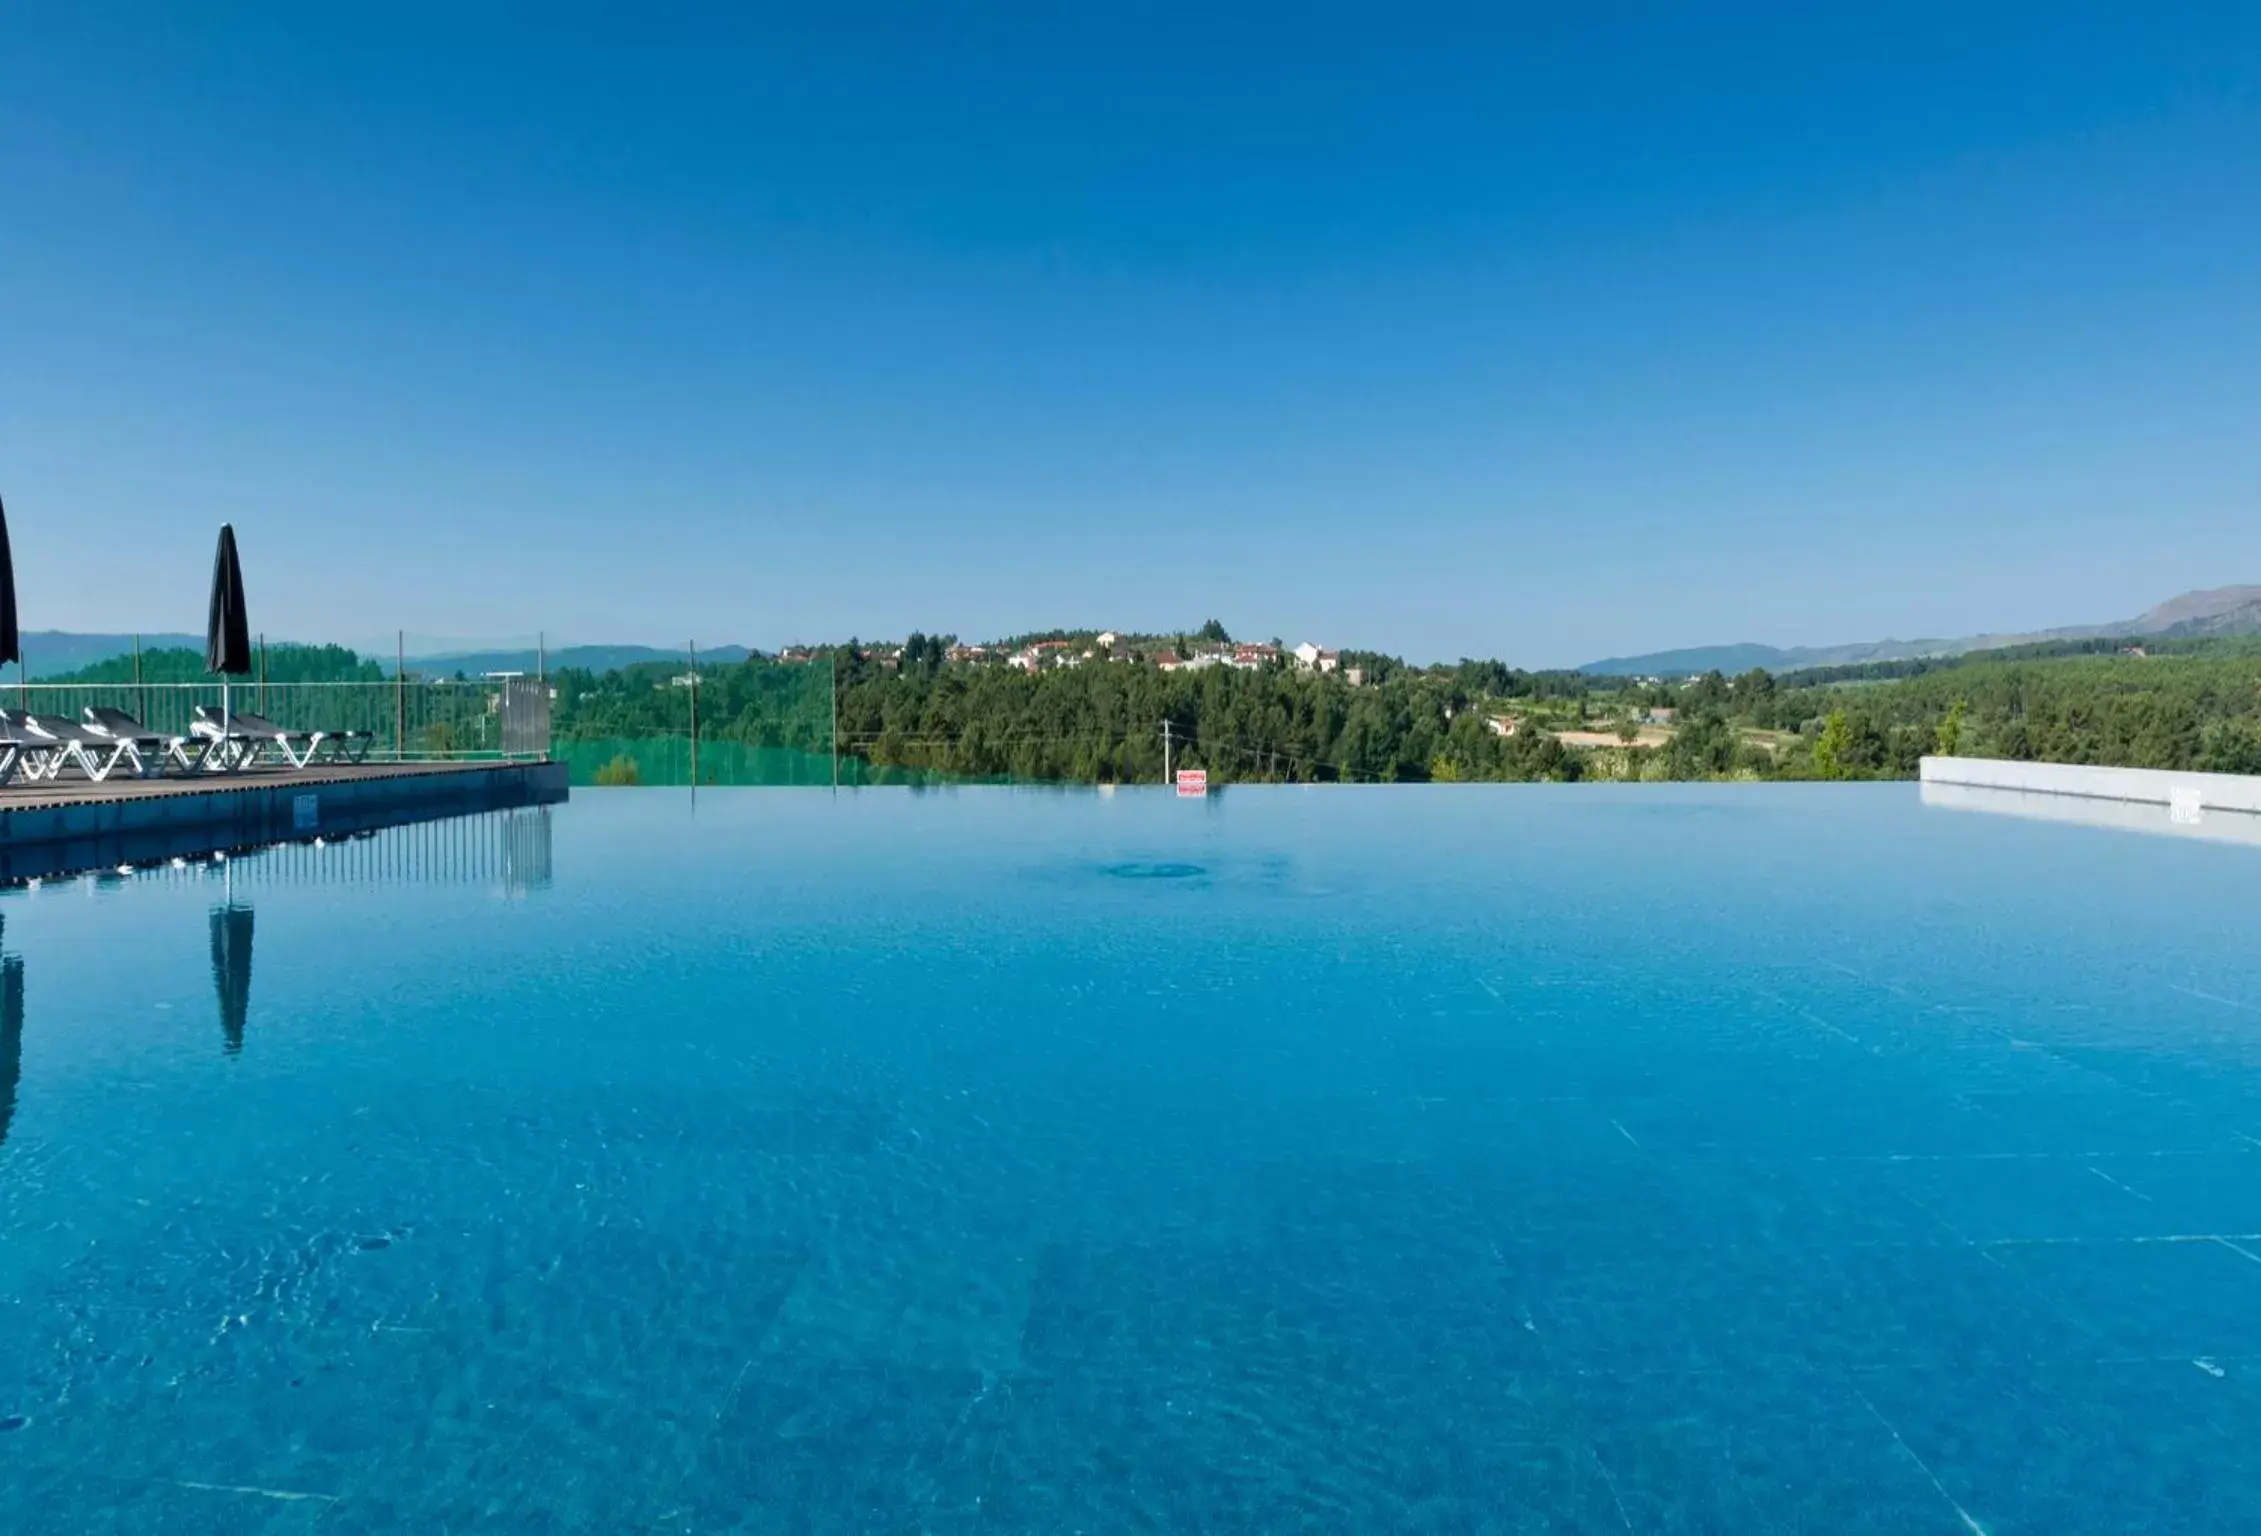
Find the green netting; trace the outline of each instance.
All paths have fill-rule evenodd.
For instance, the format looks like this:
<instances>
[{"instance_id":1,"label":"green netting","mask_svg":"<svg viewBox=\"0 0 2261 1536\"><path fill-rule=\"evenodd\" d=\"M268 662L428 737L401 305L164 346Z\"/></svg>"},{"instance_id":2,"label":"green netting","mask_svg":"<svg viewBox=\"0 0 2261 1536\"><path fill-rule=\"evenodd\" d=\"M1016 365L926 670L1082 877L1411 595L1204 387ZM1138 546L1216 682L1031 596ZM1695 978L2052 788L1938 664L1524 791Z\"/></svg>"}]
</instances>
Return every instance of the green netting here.
<instances>
[{"instance_id":1,"label":"green netting","mask_svg":"<svg viewBox=\"0 0 2261 1536\"><path fill-rule=\"evenodd\" d=\"M691 743L687 734L673 737L628 737L554 743L552 757L567 764L574 785L686 786L692 782ZM835 767L831 755L702 738L697 751L697 782L704 786L831 786ZM850 756L839 760L839 784L850 787L893 785L923 786L993 781L962 778L926 770L871 765Z\"/></svg>"},{"instance_id":2,"label":"green netting","mask_svg":"<svg viewBox=\"0 0 2261 1536\"><path fill-rule=\"evenodd\" d=\"M829 660L808 662L752 661L698 664L695 674L688 661L640 664L598 674L568 667L553 674L552 756L567 764L574 784L690 785L698 784L830 786L833 782L834 672ZM847 784L882 782L859 762L842 760L838 781ZM932 776L900 776L883 782L939 782Z\"/></svg>"}]
</instances>

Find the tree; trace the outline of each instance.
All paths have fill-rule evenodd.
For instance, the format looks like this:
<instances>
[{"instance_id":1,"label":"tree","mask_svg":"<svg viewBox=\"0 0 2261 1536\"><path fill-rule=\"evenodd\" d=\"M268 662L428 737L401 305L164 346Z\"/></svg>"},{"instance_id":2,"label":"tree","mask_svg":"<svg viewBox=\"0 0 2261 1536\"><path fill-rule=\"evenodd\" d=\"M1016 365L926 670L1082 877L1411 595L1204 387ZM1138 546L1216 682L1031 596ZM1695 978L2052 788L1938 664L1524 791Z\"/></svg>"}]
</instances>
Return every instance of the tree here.
<instances>
[{"instance_id":1,"label":"tree","mask_svg":"<svg viewBox=\"0 0 2261 1536\"><path fill-rule=\"evenodd\" d=\"M1848 715L1841 709L1827 715L1821 732L1814 745L1812 756L1816 775L1825 779L1841 779L1848 776L1847 758L1851 743L1851 729Z\"/></svg>"},{"instance_id":2,"label":"tree","mask_svg":"<svg viewBox=\"0 0 2261 1536\"><path fill-rule=\"evenodd\" d=\"M2224 723L2208 734L2200 766L2208 771L2239 774L2261 774L2261 732L2251 720L2237 720Z\"/></svg>"},{"instance_id":3,"label":"tree","mask_svg":"<svg viewBox=\"0 0 2261 1536\"><path fill-rule=\"evenodd\" d=\"M1940 756L1956 756L1961 746L1967 710L1967 702L1959 697L1950 707L1946 715L1939 724L1936 736L1936 749Z\"/></svg>"},{"instance_id":4,"label":"tree","mask_svg":"<svg viewBox=\"0 0 2261 1536\"><path fill-rule=\"evenodd\" d=\"M2188 769L2196 763L2202 750L2202 726L2194 709L2182 700L2162 700L2141 711L2140 724L2123 755L2130 765L2175 770Z\"/></svg>"},{"instance_id":5,"label":"tree","mask_svg":"<svg viewBox=\"0 0 2261 1536\"><path fill-rule=\"evenodd\" d=\"M1720 715L1707 713L1680 725L1666 750L1666 762L1672 777L1679 779L1705 778L1728 772L1734 766L1736 739L1730 726Z\"/></svg>"},{"instance_id":6,"label":"tree","mask_svg":"<svg viewBox=\"0 0 2261 1536\"><path fill-rule=\"evenodd\" d=\"M1813 750L1813 763L1818 776L1830 779L1862 777L1885 765L1891 744L1866 713L1860 711L1839 709L1828 714Z\"/></svg>"},{"instance_id":7,"label":"tree","mask_svg":"<svg viewBox=\"0 0 2261 1536\"><path fill-rule=\"evenodd\" d=\"M1222 644L1230 644L1232 638L1221 622L1215 618L1210 618L1202 626L1198 633L1198 638L1204 641Z\"/></svg>"}]
</instances>

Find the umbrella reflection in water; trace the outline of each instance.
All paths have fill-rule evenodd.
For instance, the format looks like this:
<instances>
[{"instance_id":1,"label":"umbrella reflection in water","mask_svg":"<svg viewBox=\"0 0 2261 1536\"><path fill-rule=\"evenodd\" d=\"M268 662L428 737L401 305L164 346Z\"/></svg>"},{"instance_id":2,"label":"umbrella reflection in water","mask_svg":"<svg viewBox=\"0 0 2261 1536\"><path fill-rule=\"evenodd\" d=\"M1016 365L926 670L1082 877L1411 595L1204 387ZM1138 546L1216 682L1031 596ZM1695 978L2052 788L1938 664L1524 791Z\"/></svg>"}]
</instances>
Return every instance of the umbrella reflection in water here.
<instances>
[{"instance_id":1,"label":"umbrella reflection in water","mask_svg":"<svg viewBox=\"0 0 2261 1536\"><path fill-rule=\"evenodd\" d=\"M0 1146L4 1146L11 1126L21 1074L22 1030L24 1003L23 961L19 956L0 956Z\"/></svg>"},{"instance_id":2,"label":"umbrella reflection in water","mask_svg":"<svg viewBox=\"0 0 2261 1536\"><path fill-rule=\"evenodd\" d=\"M234 1055L242 1050L250 994L254 916L253 908L231 902L210 911L211 954L214 979L227 1054Z\"/></svg>"}]
</instances>

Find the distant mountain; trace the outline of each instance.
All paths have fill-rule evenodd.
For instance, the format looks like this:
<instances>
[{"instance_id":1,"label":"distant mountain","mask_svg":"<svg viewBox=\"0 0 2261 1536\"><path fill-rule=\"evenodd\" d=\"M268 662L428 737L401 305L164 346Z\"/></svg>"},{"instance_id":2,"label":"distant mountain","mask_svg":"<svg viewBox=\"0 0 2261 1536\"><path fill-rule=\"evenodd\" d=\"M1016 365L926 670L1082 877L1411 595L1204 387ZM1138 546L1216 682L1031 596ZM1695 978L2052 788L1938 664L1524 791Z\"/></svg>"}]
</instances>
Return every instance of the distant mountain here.
<instances>
[{"instance_id":1,"label":"distant mountain","mask_svg":"<svg viewBox=\"0 0 2261 1536\"><path fill-rule=\"evenodd\" d=\"M56 631L28 631L19 636L27 675L33 680L79 670L95 663L131 653L136 637L130 634L86 634ZM202 651L205 643L204 636L174 633L141 634L139 641L142 652L184 647Z\"/></svg>"},{"instance_id":2,"label":"distant mountain","mask_svg":"<svg viewBox=\"0 0 2261 1536\"><path fill-rule=\"evenodd\" d=\"M1887 640L1834 646L1780 648L1750 643L1699 647L1604 659L1578 669L1591 674L1614 676L1687 676L1715 670L1730 674L1760 666L1773 673L1814 667L1959 654L2058 640L2153 637L2179 638L2224 635L2261 634L2261 586L2237 586L2184 593L2133 619L2026 633L1976 635L1950 639Z\"/></svg>"},{"instance_id":3,"label":"distant mountain","mask_svg":"<svg viewBox=\"0 0 2261 1536\"><path fill-rule=\"evenodd\" d=\"M31 630L20 637L30 680L77 672L94 664L131 654L137 638L132 635ZM410 674L475 677L498 672L534 673L541 658L533 647L522 650L468 651L407 658ZM602 672L639 664L683 662L684 651L636 645L586 645L551 649L545 663L551 672L570 667ZM184 648L202 652L205 641L203 636L179 633L152 633L138 636L142 653ZM740 662L750 654L745 646L718 646L698 652L701 662ZM364 653L367 659L379 661L389 677L394 667L390 654Z\"/></svg>"},{"instance_id":4,"label":"distant mountain","mask_svg":"<svg viewBox=\"0 0 2261 1536\"><path fill-rule=\"evenodd\" d=\"M408 657L407 664L410 673L445 677L460 672L469 677L501 672L534 673L540 665L552 673L570 667L599 673L647 663L680 663L688 661L684 650L633 645L583 645L550 649L544 657L535 649L470 652ZM700 662L722 663L742 661L750 654L745 646L726 645L699 649ZM380 658L390 674L392 658Z\"/></svg>"},{"instance_id":5,"label":"distant mountain","mask_svg":"<svg viewBox=\"0 0 2261 1536\"><path fill-rule=\"evenodd\" d=\"M2261 586L2237 586L2187 593L2153 609L2134 622L2133 634L2172 637L2261 633Z\"/></svg>"}]
</instances>

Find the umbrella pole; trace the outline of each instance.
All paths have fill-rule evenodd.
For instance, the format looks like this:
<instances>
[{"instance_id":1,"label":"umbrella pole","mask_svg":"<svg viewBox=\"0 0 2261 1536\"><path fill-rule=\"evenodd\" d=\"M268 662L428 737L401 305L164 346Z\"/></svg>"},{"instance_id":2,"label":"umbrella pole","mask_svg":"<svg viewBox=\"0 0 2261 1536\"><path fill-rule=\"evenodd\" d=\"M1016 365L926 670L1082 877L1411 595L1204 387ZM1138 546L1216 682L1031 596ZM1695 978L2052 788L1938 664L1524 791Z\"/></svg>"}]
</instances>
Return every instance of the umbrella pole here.
<instances>
[{"instance_id":1,"label":"umbrella pole","mask_svg":"<svg viewBox=\"0 0 2261 1536\"><path fill-rule=\"evenodd\" d=\"M223 706L221 739L218 747L223 755L223 767L231 749L229 744L230 726L230 703L229 684L227 674L223 673Z\"/></svg>"}]
</instances>

